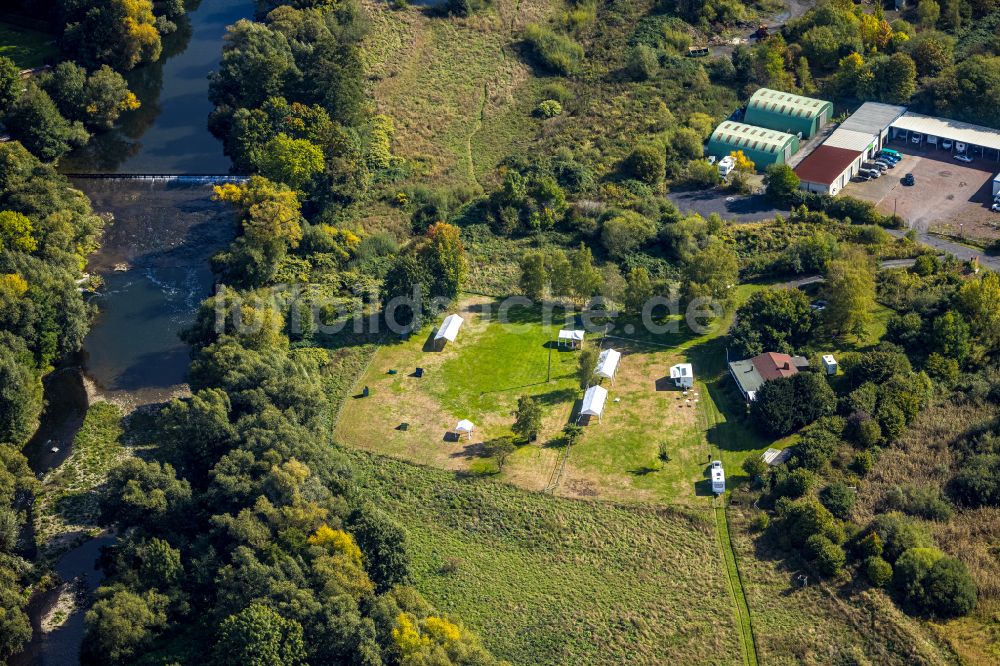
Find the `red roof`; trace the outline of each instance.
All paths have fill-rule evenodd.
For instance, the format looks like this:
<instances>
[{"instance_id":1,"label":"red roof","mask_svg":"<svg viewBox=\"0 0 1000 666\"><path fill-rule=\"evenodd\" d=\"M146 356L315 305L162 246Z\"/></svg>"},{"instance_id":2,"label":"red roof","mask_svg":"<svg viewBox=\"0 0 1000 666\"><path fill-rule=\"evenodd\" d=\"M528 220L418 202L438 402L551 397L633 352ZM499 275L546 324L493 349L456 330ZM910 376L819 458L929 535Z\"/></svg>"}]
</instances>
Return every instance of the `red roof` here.
<instances>
[{"instance_id":1,"label":"red roof","mask_svg":"<svg viewBox=\"0 0 1000 666\"><path fill-rule=\"evenodd\" d=\"M770 381L779 378L786 377L790 377L798 373L798 369L790 356L782 353L766 352L751 359L751 361L758 372L765 381Z\"/></svg>"},{"instance_id":2,"label":"red roof","mask_svg":"<svg viewBox=\"0 0 1000 666\"><path fill-rule=\"evenodd\" d=\"M862 154L858 151L825 145L821 145L809 155L794 169L801 181L829 185L835 182L840 175Z\"/></svg>"}]
</instances>

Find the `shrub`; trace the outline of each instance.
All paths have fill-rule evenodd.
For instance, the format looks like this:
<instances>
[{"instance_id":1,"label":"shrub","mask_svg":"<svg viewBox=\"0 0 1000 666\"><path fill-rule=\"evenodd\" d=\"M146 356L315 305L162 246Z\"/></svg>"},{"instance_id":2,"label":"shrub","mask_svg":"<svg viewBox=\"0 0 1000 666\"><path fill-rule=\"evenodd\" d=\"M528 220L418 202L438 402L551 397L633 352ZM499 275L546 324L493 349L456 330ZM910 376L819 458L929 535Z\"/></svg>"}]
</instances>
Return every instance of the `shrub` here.
<instances>
[{"instance_id":1,"label":"shrub","mask_svg":"<svg viewBox=\"0 0 1000 666\"><path fill-rule=\"evenodd\" d=\"M827 486L819 493L820 500L826 508L830 510L835 517L845 520L848 518L856 499L856 492L843 483L839 482Z\"/></svg>"},{"instance_id":2,"label":"shrub","mask_svg":"<svg viewBox=\"0 0 1000 666\"><path fill-rule=\"evenodd\" d=\"M757 425L764 430L776 435L785 435L824 416L833 412L836 406L836 396L823 375L811 372L803 372L787 378L781 378L766 382L759 390L751 407L752 416Z\"/></svg>"},{"instance_id":3,"label":"shrub","mask_svg":"<svg viewBox=\"0 0 1000 666\"><path fill-rule=\"evenodd\" d=\"M541 90L541 100L554 100L564 104L572 100L574 96L572 92L563 84L559 82L553 82L545 85Z\"/></svg>"},{"instance_id":4,"label":"shrub","mask_svg":"<svg viewBox=\"0 0 1000 666\"><path fill-rule=\"evenodd\" d=\"M534 56L544 68L565 75L570 75L579 70L584 54L583 48L569 37L557 33L546 27L535 24L529 24L525 29L523 35Z\"/></svg>"},{"instance_id":5,"label":"shrub","mask_svg":"<svg viewBox=\"0 0 1000 666\"><path fill-rule=\"evenodd\" d=\"M960 561L946 556L936 548L912 548L905 551L897 561L893 578L894 586L905 602L918 612L930 614L945 618L966 615L976 604L978 595L976 586L964 564Z\"/></svg>"},{"instance_id":6,"label":"shrub","mask_svg":"<svg viewBox=\"0 0 1000 666\"><path fill-rule=\"evenodd\" d=\"M631 78L637 81L641 81L652 79L657 73L659 69L659 57L656 51L652 48L644 44L637 44L630 49L626 65L626 70Z\"/></svg>"},{"instance_id":7,"label":"shrub","mask_svg":"<svg viewBox=\"0 0 1000 666\"><path fill-rule=\"evenodd\" d=\"M898 512L890 512L876 517L870 525L868 531L877 533L883 542L883 556L891 563L895 563L902 553L911 549L922 549L932 546L932 540L925 528Z\"/></svg>"},{"instance_id":8,"label":"shrub","mask_svg":"<svg viewBox=\"0 0 1000 666\"><path fill-rule=\"evenodd\" d=\"M863 451L856 454L851 463L849 468L860 476L865 476L870 472L874 465L874 457L869 451Z\"/></svg>"},{"instance_id":9,"label":"shrub","mask_svg":"<svg viewBox=\"0 0 1000 666\"><path fill-rule=\"evenodd\" d=\"M690 187L703 189L713 187L721 182L721 177L716 166L708 163L708 161L703 159L695 159L688 162L685 172L682 178L683 183Z\"/></svg>"},{"instance_id":10,"label":"shrub","mask_svg":"<svg viewBox=\"0 0 1000 666\"><path fill-rule=\"evenodd\" d=\"M822 575L830 577L838 574L846 561L846 557L842 548L823 535L816 534L807 539L806 546L806 554L814 563Z\"/></svg>"},{"instance_id":11,"label":"shrub","mask_svg":"<svg viewBox=\"0 0 1000 666\"><path fill-rule=\"evenodd\" d=\"M647 218L633 211L625 211L604 222L602 233L602 243L611 256L621 259L633 253L647 243L655 236L656 228L653 222Z\"/></svg>"},{"instance_id":12,"label":"shrub","mask_svg":"<svg viewBox=\"0 0 1000 666\"><path fill-rule=\"evenodd\" d=\"M623 166L626 174L644 183L654 185L660 182L665 176L665 155L662 148L650 144L636 147L626 159Z\"/></svg>"},{"instance_id":13,"label":"shrub","mask_svg":"<svg viewBox=\"0 0 1000 666\"><path fill-rule=\"evenodd\" d=\"M562 114L563 108L561 104L556 100L548 99L539 103L535 111L538 116L545 118L551 118Z\"/></svg>"},{"instance_id":14,"label":"shrub","mask_svg":"<svg viewBox=\"0 0 1000 666\"><path fill-rule=\"evenodd\" d=\"M952 509L949 503L943 498L939 489L931 486L922 487L914 486L901 487L897 486L890 490L886 495L884 502L886 508L903 511L908 514L930 520L943 521L949 520L952 515Z\"/></svg>"},{"instance_id":15,"label":"shrub","mask_svg":"<svg viewBox=\"0 0 1000 666\"><path fill-rule=\"evenodd\" d=\"M977 455L968 459L951 481L949 489L951 495L960 503L970 507L993 506L1000 504L1000 455Z\"/></svg>"},{"instance_id":16,"label":"shrub","mask_svg":"<svg viewBox=\"0 0 1000 666\"><path fill-rule=\"evenodd\" d=\"M870 556L865 561L865 573L872 584L877 587L886 587L892 579L893 575L893 570L892 565L882 558L878 556Z\"/></svg>"},{"instance_id":17,"label":"shrub","mask_svg":"<svg viewBox=\"0 0 1000 666\"><path fill-rule=\"evenodd\" d=\"M774 201L783 202L791 201L800 188L800 179L788 164L773 164L767 168L765 177L766 191L767 196Z\"/></svg>"}]
</instances>

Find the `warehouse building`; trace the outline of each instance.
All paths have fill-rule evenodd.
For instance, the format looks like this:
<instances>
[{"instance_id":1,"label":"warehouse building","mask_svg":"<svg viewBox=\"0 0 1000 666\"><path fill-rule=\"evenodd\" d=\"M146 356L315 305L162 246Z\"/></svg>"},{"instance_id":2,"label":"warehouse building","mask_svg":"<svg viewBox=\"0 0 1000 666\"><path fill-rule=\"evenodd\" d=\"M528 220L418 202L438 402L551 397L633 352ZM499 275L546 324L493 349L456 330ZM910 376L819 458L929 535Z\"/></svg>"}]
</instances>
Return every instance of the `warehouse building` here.
<instances>
[{"instance_id":1,"label":"warehouse building","mask_svg":"<svg viewBox=\"0 0 1000 666\"><path fill-rule=\"evenodd\" d=\"M722 158L735 151L741 151L754 163L758 170L775 163L783 164L799 149L799 141L796 136L734 121L724 121L713 131L706 148L707 154Z\"/></svg>"},{"instance_id":2,"label":"warehouse building","mask_svg":"<svg viewBox=\"0 0 1000 666\"><path fill-rule=\"evenodd\" d=\"M910 112L906 112L891 123L894 138L922 148L932 146L949 150L956 154L967 154L971 156L1000 161L1000 130L974 124Z\"/></svg>"},{"instance_id":3,"label":"warehouse building","mask_svg":"<svg viewBox=\"0 0 1000 666\"><path fill-rule=\"evenodd\" d=\"M831 102L801 96L785 92L763 88L756 91L750 99L743 119L747 124L754 125L799 136L807 139L812 137L823 127L830 122L833 114L833 106Z\"/></svg>"},{"instance_id":4,"label":"warehouse building","mask_svg":"<svg viewBox=\"0 0 1000 666\"><path fill-rule=\"evenodd\" d=\"M859 170L864 159L864 153L852 148L837 147L823 144L806 157L794 170L801 181L800 188L815 193L834 195L846 186Z\"/></svg>"},{"instance_id":5,"label":"warehouse building","mask_svg":"<svg viewBox=\"0 0 1000 666\"><path fill-rule=\"evenodd\" d=\"M838 126L838 130L847 130L876 136L878 140L878 148L882 147L890 139L890 126L906 112L906 107L873 102L866 102L846 120Z\"/></svg>"}]
</instances>

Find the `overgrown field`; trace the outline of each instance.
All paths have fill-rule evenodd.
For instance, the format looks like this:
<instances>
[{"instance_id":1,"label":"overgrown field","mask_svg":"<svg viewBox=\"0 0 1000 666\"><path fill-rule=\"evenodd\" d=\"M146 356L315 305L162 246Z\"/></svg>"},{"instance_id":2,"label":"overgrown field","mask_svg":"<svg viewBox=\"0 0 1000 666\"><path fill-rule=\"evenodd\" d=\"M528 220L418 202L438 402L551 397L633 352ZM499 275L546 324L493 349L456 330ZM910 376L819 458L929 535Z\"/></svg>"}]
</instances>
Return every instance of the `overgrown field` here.
<instances>
[{"instance_id":1,"label":"overgrown field","mask_svg":"<svg viewBox=\"0 0 1000 666\"><path fill-rule=\"evenodd\" d=\"M522 490L496 481L417 466L355 451L353 457L364 493L407 527L417 587L440 609L462 618L481 635L492 652L517 664L605 664L620 663L733 664L742 661L710 511L621 507L605 503L565 500Z\"/></svg>"},{"instance_id":2,"label":"overgrown field","mask_svg":"<svg viewBox=\"0 0 1000 666\"><path fill-rule=\"evenodd\" d=\"M122 413L119 407L109 402L97 402L89 408L82 425L75 437L71 454L64 463L42 479L42 488L36 498L34 509L35 538L40 550L52 557L78 539L97 531L97 504L100 488L108 472L130 454L122 444Z\"/></svg>"},{"instance_id":3,"label":"overgrown field","mask_svg":"<svg viewBox=\"0 0 1000 666\"><path fill-rule=\"evenodd\" d=\"M730 507L731 534L752 618L761 663L771 665L856 663L888 665L933 664L952 664L957 662L947 648L940 645L919 621L906 615L882 592L869 589L856 593L819 584L813 576L804 582L800 575L812 573L798 559L770 544L767 538L751 533L749 525L755 510L747 506Z\"/></svg>"}]
</instances>

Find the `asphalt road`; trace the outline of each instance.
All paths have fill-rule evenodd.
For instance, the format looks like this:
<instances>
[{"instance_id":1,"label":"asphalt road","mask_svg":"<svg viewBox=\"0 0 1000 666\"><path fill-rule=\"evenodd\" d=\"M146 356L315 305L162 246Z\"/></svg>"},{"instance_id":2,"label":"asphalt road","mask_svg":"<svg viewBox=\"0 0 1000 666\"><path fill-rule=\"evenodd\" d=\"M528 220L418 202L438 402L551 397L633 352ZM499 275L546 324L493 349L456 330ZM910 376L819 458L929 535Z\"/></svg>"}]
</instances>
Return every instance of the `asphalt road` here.
<instances>
[{"instance_id":1,"label":"asphalt road","mask_svg":"<svg viewBox=\"0 0 1000 666\"><path fill-rule=\"evenodd\" d=\"M790 209L776 207L763 195L754 195L746 196L736 195L716 189L668 193L668 197L682 213L694 212L706 218L714 212L727 220L744 223L772 219L778 214L788 216Z\"/></svg>"}]
</instances>

